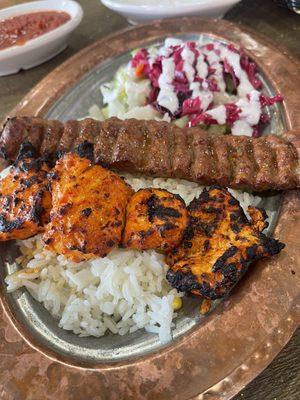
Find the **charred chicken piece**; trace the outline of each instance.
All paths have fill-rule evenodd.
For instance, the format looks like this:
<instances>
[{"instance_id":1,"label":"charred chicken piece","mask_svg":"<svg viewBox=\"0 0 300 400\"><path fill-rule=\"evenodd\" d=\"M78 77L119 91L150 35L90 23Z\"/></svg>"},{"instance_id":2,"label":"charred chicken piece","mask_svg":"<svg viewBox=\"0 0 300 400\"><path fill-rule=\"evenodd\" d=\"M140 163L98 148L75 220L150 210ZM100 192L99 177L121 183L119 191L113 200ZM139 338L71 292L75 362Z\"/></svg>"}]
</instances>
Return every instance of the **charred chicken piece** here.
<instances>
[{"instance_id":1,"label":"charred chicken piece","mask_svg":"<svg viewBox=\"0 0 300 400\"><path fill-rule=\"evenodd\" d=\"M51 205L51 195L50 195L47 175L49 168L44 159L36 159L34 150L30 143L25 143L21 146L19 155L15 163L10 169L8 174L0 182L0 241L5 241L15 239L26 239L36 234L44 229L44 225L48 222Z\"/></svg>"},{"instance_id":2,"label":"charred chicken piece","mask_svg":"<svg viewBox=\"0 0 300 400\"><path fill-rule=\"evenodd\" d=\"M97 165L93 165L90 159L81 157L87 155L88 150L85 144L77 149L81 155L74 153L68 153L58 160L52 173L51 182L53 205L50 215L50 220L43 238L47 248L72 260L78 262L96 257L104 257L115 247L120 243L124 226L126 205L133 191L121 178L114 173Z\"/></svg>"},{"instance_id":3,"label":"charred chicken piece","mask_svg":"<svg viewBox=\"0 0 300 400\"><path fill-rule=\"evenodd\" d=\"M167 274L167 278L171 285L181 291L188 292L211 299L216 299L227 295L243 274L250 262L277 254L284 248L284 244L272 238L268 238L261 232L266 226L266 214L261 209L250 208L251 222L249 222L237 200L225 189L213 187L209 190L204 190L198 199L194 199L188 208L191 223L185 233L185 237L180 247L171 251L166 257L166 261L170 268Z\"/></svg>"},{"instance_id":4,"label":"charred chicken piece","mask_svg":"<svg viewBox=\"0 0 300 400\"><path fill-rule=\"evenodd\" d=\"M123 239L123 245L128 248L143 250L150 249L165 250L169 250L180 244L183 234L186 228L188 219L187 214L187 210L184 201L177 195L171 193L166 190L160 189L146 188L148 189L141 189L132 196L127 206L126 217L126 221Z\"/></svg>"}]
</instances>

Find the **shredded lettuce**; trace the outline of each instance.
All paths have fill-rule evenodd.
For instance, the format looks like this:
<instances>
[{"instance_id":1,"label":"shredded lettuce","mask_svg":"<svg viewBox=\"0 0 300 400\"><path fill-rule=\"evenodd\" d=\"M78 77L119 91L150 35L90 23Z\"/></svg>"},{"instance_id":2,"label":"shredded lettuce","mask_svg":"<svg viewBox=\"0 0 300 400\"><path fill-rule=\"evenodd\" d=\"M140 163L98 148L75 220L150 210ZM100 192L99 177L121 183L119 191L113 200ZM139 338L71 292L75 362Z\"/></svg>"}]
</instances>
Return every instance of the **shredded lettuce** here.
<instances>
[{"instance_id":1,"label":"shredded lettuce","mask_svg":"<svg viewBox=\"0 0 300 400\"><path fill-rule=\"evenodd\" d=\"M189 121L188 117L187 116L183 116L185 117L182 117L174 121L174 124L179 127L182 128L186 127Z\"/></svg>"},{"instance_id":2,"label":"shredded lettuce","mask_svg":"<svg viewBox=\"0 0 300 400\"><path fill-rule=\"evenodd\" d=\"M90 117L94 119L102 121L105 120L104 109L101 110L95 103L94 105L89 108L88 112Z\"/></svg>"},{"instance_id":3,"label":"shredded lettuce","mask_svg":"<svg viewBox=\"0 0 300 400\"><path fill-rule=\"evenodd\" d=\"M146 106L147 98L150 92L150 80L146 79L137 79L134 74L134 69L127 65L120 68L117 72L113 81L112 82L103 84L100 88L105 106L105 113L108 117L115 116L122 118L128 113L130 115L135 113L137 108L144 106ZM154 109L152 114L156 117L157 112ZM147 108L144 115L149 115L149 111ZM104 114L104 108L101 113ZM140 115L140 110L138 112Z\"/></svg>"},{"instance_id":4,"label":"shredded lettuce","mask_svg":"<svg viewBox=\"0 0 300 400\"><path fill-rule=\"evenodd\" d=\"M148 105L144 106L138 107L133 108L124 114L122 119L126 119L133 118L137 119L150 120L157 119L161 120L161 116L159 112L155 110L152 106Z\"/></svg>"}]
</instances>

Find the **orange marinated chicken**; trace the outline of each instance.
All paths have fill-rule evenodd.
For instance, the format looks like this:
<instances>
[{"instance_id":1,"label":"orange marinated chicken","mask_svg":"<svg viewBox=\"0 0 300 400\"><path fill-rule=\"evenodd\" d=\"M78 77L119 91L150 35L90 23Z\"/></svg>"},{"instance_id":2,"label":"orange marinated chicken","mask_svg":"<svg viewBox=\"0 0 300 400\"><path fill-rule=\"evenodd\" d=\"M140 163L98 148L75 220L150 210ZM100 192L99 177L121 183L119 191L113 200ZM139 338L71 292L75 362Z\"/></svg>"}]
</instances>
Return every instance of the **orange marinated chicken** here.
<instances>
[{"instance_id":1,"label":"orange marinated chicken","mask_svg":"<svg viewBox=\"0 0 300 400\"><path fill-rule=\"evenodd\" d=\"M266 227L266 215L264 211L253 207L249 207L251 222L249 222L237 200L225 189L213 187L209 190L204 190L198 199L194 199L188 208L191 221L181 245L177 248L172 250L166 257L166 261L170 268L167 274L167 278L171 285L181 291L188 292L211 299L223 297L229 292L241 277L250 262L279 253L285 245L274 239L266 237L261 231Z\"/></svg>"},{"instance_id":2,"label":"orange marinated chicken","mask_svg":"<svg viewBox=\"0 0 300 400\"><path fill-rule=\"evenodd\" d=\"M188 217L187 216L187 210L184 201L177 195L171 193L166 190L160 189L146 188L148 189L141 189L132 196L127 206L126 215L126 221L123 239L123 245L128 248L142 250L150 249L165 250L169 250L179 245L183 237L183 234L187 226Z\"/></svg>"},{"instance_id":3,"label":"orange marinated chicken","mask_svg":"<svg viewBox=\"0 0 300 400\"><path fill-rule=\"evenodd\" d=\"M49 171L49 167L43 159L35 159L34 149L28 142L21 146L20 153L15 163L10 169L8 174L0 182L0 241L5 241L15 239L26 239L36 234L44 229L44 225L48 222L51 205L51 196L49 190L49 182L47 176Z\"/></svg>"},{"instance_id":4,"label":"orange marinated chicken","mask_svg":"<svg viewBox=\"0 0 300 400\"><path fill-rule=\"evenodd\" d=\"M266 220L267 216L264 210L256 207L250 206L249 206L247 210L249 215L251 219L251 224L254 229L260 232L261 232L268 227L268 223Z\"/></svg>"},{"instance_id":5,"label":"orange marinated chicken","mask_svg":"<svg viewBox=\"0 0 300 400\"><path fill-rule=\"evenodd\" d=\"M51 185L53 204L53 208L50 214L50 220L43 238L47 248L76 262L97 257L104 257L115 247L120 243L122 231L124 227L126 205L133 191L118 175L98 165L94 165L89 159L74 153L67 153L57 162L52 174ZM85 155L87 151L86 144L79 147L79 153Z\"/></svg>"}]
</instances>

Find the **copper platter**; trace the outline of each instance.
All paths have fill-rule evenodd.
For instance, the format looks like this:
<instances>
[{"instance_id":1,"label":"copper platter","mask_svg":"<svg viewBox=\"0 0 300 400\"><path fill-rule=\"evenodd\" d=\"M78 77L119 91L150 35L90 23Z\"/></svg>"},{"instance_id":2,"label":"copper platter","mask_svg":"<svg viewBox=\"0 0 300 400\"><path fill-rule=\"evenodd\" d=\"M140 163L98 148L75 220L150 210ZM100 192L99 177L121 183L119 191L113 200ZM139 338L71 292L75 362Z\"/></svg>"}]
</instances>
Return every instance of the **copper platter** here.
<instances>
[{"instance_id":1,"label":"copper platter","mask_svg":"<svg viewBox=\"0 0 300 400\"><path fill-rule=\"evenodd\" d=\"M270 204L281 204L278 217L272 219L275 237L286 243L286 249L278 257L266 262L259 263L251 269L229 298L217 305L207 317L196 319L176 334L169 346L161 347L150 340L148 349L137 350L137 346L127 346L127 352L103 357L101 362L88 351L86 358L82 353L74 354L72 345L65 351L59 351L59 347L24 322L24 315L17 309L20 299L6 294L3 279L7 271L4 267L6 257L11 251L5 247L1 247L0 290L2 307L0 313L0 399L93 399L97 400L112 399L230 399L269 364L290 338L300 321L300 246L297 234L300 227L300 197L298 191L291 191L280 198L273 199ZM250 31L244 30L229 22L200 19L195 17L170 20L127 29L95 43L69 59L39 83L10 114L57 117L64 119L73 116L67 102L79 92L85 102L84 90L90 81L89 77L99 75L116 61L120 63L126 61L126 53L134 48L157 42L167 36L180 36L187 38L201 35L217 40L229 41L243 47L259 65L262 76L267 78L267 86L272 91L282 93L285 99L283 106L277 111L280 115L275 125L270 129L300 129L300 116L297 105L299 89L299 64L281 49ZM97 339L97 346L102 347L103 339ZM76 113L80 108L80 102L75 107Z\"/></svg>"}]
</instances>

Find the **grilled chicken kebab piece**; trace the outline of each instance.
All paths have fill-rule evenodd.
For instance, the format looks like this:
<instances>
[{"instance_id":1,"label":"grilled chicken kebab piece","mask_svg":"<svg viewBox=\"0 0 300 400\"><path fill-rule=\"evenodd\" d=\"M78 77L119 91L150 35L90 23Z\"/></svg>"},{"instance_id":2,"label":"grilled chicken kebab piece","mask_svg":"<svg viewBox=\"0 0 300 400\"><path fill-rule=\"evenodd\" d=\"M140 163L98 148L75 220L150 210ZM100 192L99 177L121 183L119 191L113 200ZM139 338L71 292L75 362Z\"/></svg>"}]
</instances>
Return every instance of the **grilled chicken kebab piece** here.
<instances>
[{"instance_id":1,"label":"grilled chicken kebab piece","mask_svg":"<svg viewBox=\"0 0 300 400\"><path fill-rule=\"evenodd\" d=\"M238 281L250 263L264 257L269 257L278 253L284 248L284 244L272 238L267 237L261 232L267 226L265 212L257 208L249 207L250 223L238 201L225 189L218 187L213 187L202 192L198 199L194 199L188 207L190 223L182 243L179 247L172 250L166 257L166 261L170 268L167 274L167 278L171 285L180 291L187 292L213 299L224 297Z\"/></svg>"},{"instance_id":2,"label":"grilled chicken kebab piece","mask_svg":"<svg viewBox=\"0 0 300 400\"><path fill-rule=\"evenodd\" d=\"M15 117L7 121L0 138L0 149L2 156L9 160L15 160L20 145L26 141L30 141L40 154L47 152L54 155L61 150L71 151L83 142L88 141L94 144L94 156L97 163L129 172L138 172L148 175L163 177L181 178L197 182L205 185L218 184L222 186L256 191L277 190L286 190L300 187L300 132L289 132L281 137L272 135L255 138L245 136L221 135L211 135L200 128L181 129L171 123L151 121L109 119L103 122L90 119L63 122L51 121L30 117Z\"/></svg>"},{"instance_id":3,"label":"grilled chicken kebab piece","mask_svg":"<svg viewBox=\"0 0 300 400\"><path fill-rule=\"evenodd\" d=\"M187 210L184 202L179 195L172 194L166 190L160 189L148 188L137 191L131 198L127 206L126 215L126 221L123 238L123 245L126 247L141 250L153 249L166 251L178 246L182 240L188 221Z\"/></svg>"},{"instance_id":4,"label":"grilled chicken kebab piece","mask_svg":"<svg viewBox=\"0 0 300 400\"><path fill-rule=\"evenodd\" d=\"M44 225L49 221L49 217L51 206L51 196L49 190L49 183L47 175L50 169L44 159L37 159L33 147L29 144L25 144L21 146L19 155L13 166L10 169L8 173L0 182L0 241L5 241L15 239L26 239L44 230Z\"/></svg>"},{"instance_id":5,"label":"grilled chicken kebab piece","mask_svg":"<svg viewBox=\"0 0 300 400\"><path fill-rule=\"evenodd\" d=\"M50 214L50 222L47 226L43 238L47 249L63 255L72 260L78 262L96 257L105 257L112 249L120 244L122 232L124 227L126 205L133 192L130 186L125 183L118 175L98 165L94 165L86 156L90 156L90 146L83 145L78 147L78 153L67 153L58 160L51 174L51 190L53 207Z\"/></svg>"}]
</instances>

